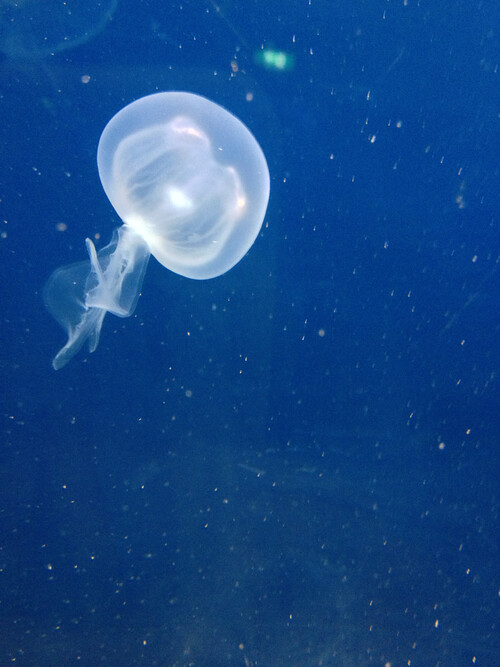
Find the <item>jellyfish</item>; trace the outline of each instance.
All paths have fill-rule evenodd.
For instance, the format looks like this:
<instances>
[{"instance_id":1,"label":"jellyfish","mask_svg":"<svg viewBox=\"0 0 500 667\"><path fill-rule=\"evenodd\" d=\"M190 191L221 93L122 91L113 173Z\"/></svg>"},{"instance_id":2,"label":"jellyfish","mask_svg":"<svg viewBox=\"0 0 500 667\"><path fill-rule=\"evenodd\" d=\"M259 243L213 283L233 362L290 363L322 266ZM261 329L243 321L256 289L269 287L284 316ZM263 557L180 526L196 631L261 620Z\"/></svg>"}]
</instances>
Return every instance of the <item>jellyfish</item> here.
<instances>
[{"instance_id":1,"label":"jellyfish","mask_svg":"<svg viewBox=\"0 0 500 667\"><path fill-rule=\"evenodd\" d=\"M43 291L47 308L68 334L68 340L54 358L53 367L60 370L87 342L91 353L97 348L104 317L109 312L119 317L128 317L134 312L149 259L151 255L169 270L186 277L201 280L220 276L237 264L252 246L262 226L269 198L270 180L266 159L258 143L247 127L227 110L203 97L185 92L163 92L144 97L126 106L109 121L100 138L97 154L98 169L102 185L110 201L123 223L113 234L111 242L98 252L90 239L86 239L89 260L56 269Z\"/></svg>"}]
</instances>

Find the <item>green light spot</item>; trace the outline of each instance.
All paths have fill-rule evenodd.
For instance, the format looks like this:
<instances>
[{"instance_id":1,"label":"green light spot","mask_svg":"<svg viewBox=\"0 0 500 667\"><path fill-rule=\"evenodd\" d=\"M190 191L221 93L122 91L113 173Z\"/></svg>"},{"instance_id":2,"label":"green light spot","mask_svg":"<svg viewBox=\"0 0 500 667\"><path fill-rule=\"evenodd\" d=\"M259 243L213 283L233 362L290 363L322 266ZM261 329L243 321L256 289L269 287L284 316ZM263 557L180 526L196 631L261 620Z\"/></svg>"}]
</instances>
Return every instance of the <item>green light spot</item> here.
<instances>
[{"instance_id":1,"label":"green light spot","mask_svg":"<svg viewBox=\"0 0 500 667\"><path fill-rule=\"evenodd\" d=\"M268 69L280 71L288 71L294 68L295 63L295 59L293 55L289 53L272 49L259 50L255 55L255 61Z\"/></svg>"}]
</instances>

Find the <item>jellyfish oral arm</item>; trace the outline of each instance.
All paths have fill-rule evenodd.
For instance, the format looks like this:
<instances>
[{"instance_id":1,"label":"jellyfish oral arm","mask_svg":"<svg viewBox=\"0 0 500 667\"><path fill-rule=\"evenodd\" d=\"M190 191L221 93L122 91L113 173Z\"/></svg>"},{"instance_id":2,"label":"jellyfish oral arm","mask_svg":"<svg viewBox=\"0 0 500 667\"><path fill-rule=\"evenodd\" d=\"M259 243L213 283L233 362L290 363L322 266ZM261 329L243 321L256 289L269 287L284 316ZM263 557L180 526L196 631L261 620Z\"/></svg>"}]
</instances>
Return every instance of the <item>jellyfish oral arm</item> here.
<instances>
[{"instance_id":1,"label":"jellyfish oral arm","mask_svg":"<svg viewBox=\"0 0 500 667\"><path fill-rule=\"evenodd\" d=\"M82 313L81 319L75 326L63 325L68 330L68 341L55 356L52 363L54 369L58 370L67 364L81 348L87 339L88 341L89 351L92 352L97 348L101 330L106 311L101 309L92 308Z\"/></svg>"},{"instance_id":2,"label":"jellyfish oral arm","mask_svg":"<svg viewBox=\"0 0 500 667\"><path fill-rule=\"evenodd\" d=\"M87 289L85 304L87 308L100 308L120 317L129 317L135 309L150 255L149 249L142 238L129 226L124 225L114 232L114 236L110 244L97 253L93 242L87 238L86 244L90 259L90 272L87 282Z\"/></svg>"},{"instance_id":3,"label":"jellyfish oral arm","mask_svg":"<svg viewBox=\"0 0 500 667\"><path fill-rule=\"evenodd\" d=\"M112 242L98 252L90 239L85 239L91 261L81 262L60 268L53 273L44 290L44 298L49 311L67 332L68 341L53 359L53 367L57 370L63 367L81 348L87 340L89 351L93 352L97 348L104 317L108 311L120 317L126 317L132 314L136 306L150 254L148 247L130 227L124 225L114 232Z\"/></svg>"}]
</instances>

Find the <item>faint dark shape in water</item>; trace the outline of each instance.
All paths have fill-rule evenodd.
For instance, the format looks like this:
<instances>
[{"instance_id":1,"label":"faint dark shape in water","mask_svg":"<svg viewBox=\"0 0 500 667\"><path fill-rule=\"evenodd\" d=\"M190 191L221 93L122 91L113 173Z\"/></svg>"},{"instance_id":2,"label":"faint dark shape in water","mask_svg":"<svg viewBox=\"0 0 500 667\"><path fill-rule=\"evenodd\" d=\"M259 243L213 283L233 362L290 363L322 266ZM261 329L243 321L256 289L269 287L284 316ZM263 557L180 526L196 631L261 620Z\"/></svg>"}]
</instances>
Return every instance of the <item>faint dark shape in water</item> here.
<instances>
[{"instance_id":1,"label":"faint dark shape in water","mask_svg":"<svg viewBox=\"0 0 500 667\"><path fill-rule=\"evenodd\" d=\"M119 0L53 0L49 3L44 0L0 0L0 51L13 60L35 60L80 46L93 38L101 32L114 13Z\"/></svg>"}]
</instances>

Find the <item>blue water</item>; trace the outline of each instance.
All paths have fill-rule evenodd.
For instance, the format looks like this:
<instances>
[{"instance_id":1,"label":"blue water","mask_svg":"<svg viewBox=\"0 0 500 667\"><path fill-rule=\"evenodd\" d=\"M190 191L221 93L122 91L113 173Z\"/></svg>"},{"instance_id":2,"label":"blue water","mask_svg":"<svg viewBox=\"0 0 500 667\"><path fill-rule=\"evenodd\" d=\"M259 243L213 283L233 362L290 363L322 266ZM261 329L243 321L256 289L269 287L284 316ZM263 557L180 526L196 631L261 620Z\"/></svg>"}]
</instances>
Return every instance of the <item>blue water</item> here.
<instances>
[{"instance_id":1,"label":"blue water","mask_svg":"<svg viewBox=\"0 0 500 667\"><path fill-rule=\"evenodd\" d=\"M499 304L500 269L498 133L498 4L493 2L358 2L202 0L72 4L85 34L88 17L81 5L113 14L86 43L56 1L48 51L26 0L24 17L0 44L0 167L2 323L2 424L0 480L0 665L327 666L399 665L452 667L499 664ZM107 315L98 349L91 355L83 351L58 373L50 365L66 336L44 307L41 289L55 267L85 259L85 236L104 246L119 222L99 183L96 162L97 142L106 123L124 105L142 96L167 89L203 94L232 112L253 131L266 156L271 174L271 197L262 232L246 257L228 273L210 281L193 281L171 273L151 260L135 315L125 320ZM262 51L284 51L286 68L263 67ZM73 48L60 49L58 33L76 39ZM0 29L8 7L0 6Z\"/></svg>"}]
</instances>

